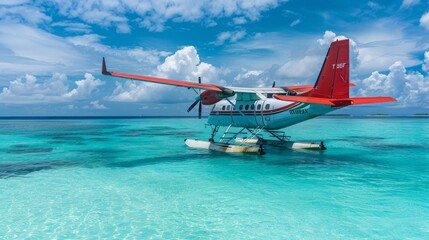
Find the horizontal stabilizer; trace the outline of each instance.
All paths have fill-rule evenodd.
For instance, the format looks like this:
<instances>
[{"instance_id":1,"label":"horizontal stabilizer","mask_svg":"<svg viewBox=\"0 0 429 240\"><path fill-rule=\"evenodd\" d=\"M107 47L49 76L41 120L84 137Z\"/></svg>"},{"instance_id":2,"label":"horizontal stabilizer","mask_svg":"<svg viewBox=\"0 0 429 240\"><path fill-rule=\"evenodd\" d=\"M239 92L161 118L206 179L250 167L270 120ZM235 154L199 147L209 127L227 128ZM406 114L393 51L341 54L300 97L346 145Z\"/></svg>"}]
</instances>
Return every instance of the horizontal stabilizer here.
<instances>
[{"instance_id":1,"label":"horizontal stabilizer","mask_svg":"<svg viewBox=\"0 0 429 240\"><path fill-rule=\"evenodd\" d=\"M303 92L312 90L315 87L312 85L303 85L299 86L286 86L284 87L290 90L292 90L296 92ZM349 87L353 87L356 86L354 83L349 83Z\"/></svg>"},{"instance_id":2,"label":"horizontal stabilizer","mask_svg":"<svg viewBox=\"0 0 429 240\"><path fill-rule=\"evenodd\" d=\"M349 98L352 102L353 105L366 104L371 104L389 102L394 102L398 101L394 98L390 97L377 96L379 97L355 97Z\"/></svg>"},{"instance_id":3,"label":"horizontal stabilizer","mask_svg":"<svg viewBox=\"0 0 429 240\"><path fill-rule=\"evenodd\" d=\"M277 99L285 101L301 102L317 104L322 104L340 107L341 106L355 105L364 104L371 104L389 102L396 102L396 99L389 97L356 97L340 99L321 98L317 97L295 96L287 96L279 95L275 94L274 97Z\"/></svg>"}]
</instances>

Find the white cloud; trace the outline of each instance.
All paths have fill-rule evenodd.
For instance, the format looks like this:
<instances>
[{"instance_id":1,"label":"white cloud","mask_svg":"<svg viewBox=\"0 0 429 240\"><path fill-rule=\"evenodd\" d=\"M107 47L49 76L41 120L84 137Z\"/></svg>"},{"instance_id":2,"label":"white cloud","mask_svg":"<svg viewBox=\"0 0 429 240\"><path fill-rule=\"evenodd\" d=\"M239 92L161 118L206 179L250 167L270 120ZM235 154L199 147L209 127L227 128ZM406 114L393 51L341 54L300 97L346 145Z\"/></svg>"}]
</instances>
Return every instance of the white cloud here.
<instances>
[{"instance_id":1,"label":"white cloud","mask_svg":"<svg viewBox=\"0 0 429 240\"><path fill-rule=\"evenodd\" d=\"M262 12L277 7L281 0L245 1L236 0L224 1L213 1L209 0L193 1L171 0L151 0L147 1L125 0L102 1L94 0L88 0L84 2L78 0L66 1L54 0L54 5L59 9L58 14L71 18L79 18L87 23L108 27L112 26L116 27L117 32L130 32L128 15L136 15L140 26L146 28L151 31L164 31L166 22L170 21L181 22L203 22L213 24L214 21L220 18L229 17L236 18L234 24L242 24L248 21L255 21L259 19Z\"/></svg>"},{"instance_id":2,"label":"white cloud","mask_svg":"<svg viewBox=\"0 0 429 240\"><path fill-rule=\"evenodd\" d=\"M77 87L70 90L66 74L55 73L52 77L43 81L39 81L34 75L27 74L23 77L21 77L9 82L8 86L3 88L0 94L0 102L14 104L26 104L49 103L58 103L91 98L93 92L100 86L105 83L88 73L85 74L85 79L74 81Z\"/></svg>"},{"instance_id":3,"label":"white cloud","mask_svg":"<svg viewBox=\"0 0 429 240\"><path fill-rule=\"evenodd\" d=\"M429 73L429 51L426 51L424 54L424 62L422 66L422 69L427 72Z\"/></svg>"},{"instance_id":4,"label":"white cloud","mask_svg":"<svg viewBox=\"0 0 429 240\"><path fill-rule=\"evenodd\" d=\"M239 25L247 23L247 21L245 17L235 17L234 19L233 17L233 22L235 25Z\"/></svg>"},{"instance_id":5,"label":"white cloud","mask_svg":"<svg viewBox=\"0 0 429 240\"><path fill-rule=\"evenodd\" d=\"M100 43L100 41L103 37L97 34L84 34L86 35L82 35L71 37L69 37L65 38L68 42L76 46L80 46L84 47L91 48L95 51L102 52L106 52L109 48L109 47Z\"/></svg>"},{"instance_id":6,"label":"white cloud","mask_svg":"<svg viewBox=\"0 0 429 240\"><path fill-rule=\"evenodd\" d=\"M402 5L401 3L401 8L406 8L416 5L420 3L420 0L403 0Z\"/></svg>"},{"instance_id":7,"label":"white cloud","mask_svg":"<svg viewBox=\"0 0 429 240\"><path fill-rule=\"evenodd\" d=\"M51 24L51 26L56 27L60 27L64 28L65 31L70 32L83 33L87 34L91 32L91 27L87 24L76 22L67 21L64 21L60 22L56 22Z\"/></svg>"},{"instance_id":8,"label":"white cloud","mask_svg":"<svg viewBox=\"0 0 429 240\"><path fill-rule=\"evenodd\" d=\"M84 57L84 55L62 38L39 29L21 24L7 23L2 22L0 25L0 71L4 75L14 75L27 73L38 74L45 74L58 71L62 72L81 71L86 66L87 62Z\"/></svg>"},{"instance_id":9,"label":"white cloud","mask_svg":"<svg viewBox=\"0 0 429 240\"><path fill-rule=\"evenodd\" d=\"M212 42L212 44L217 45L222 45L227 42L233 43L245 37L246 33L243 29L239 31L232 32L228 31L219 33L217 37L216 41Z\"/></svg>"},{"instance_id":10,"label":"white cloud","mask_svg":"<svg viewBox=\"0 0 429 240\"><path fill-rule=\"evenodd\" d=\"M103 110L108 108L102 104L100 104L98 100L94 101L91 101L90 104L93 109Z\"/></svg>"},{"instance_id":11,"label":"white cloud","mask_svg":"<svg viewBox=\"0 0 429 240\"><path fill-rule=\"evenodd\" d=\"M292 23L288 26L293 27L297 25L302 21L298 18L299 19L297 19L292 22L290 22Z\"/></svg>"},{"instance_id":12,"label":"white cloud","mask_svg":"<svg viewBox=\"0 0 429 240\"><path fill-rule=\"evenodd\" d=\"M125 58L131 57L136 60L140 63L144 63L151 66L159 64L160 58L167 56L170 52L163 51L159 51L152 49L145 50L141 47L129 48L130 49L122 48L113 48L109 46L102 44L101 41L104 37L97 34L87 34L78 36L70 37L66 37L66 41L76 46L87 48L99 53L103 54L103 56L108 55L114 56L116 58L120 57Z\"/></svg>"},{"instance_id":13,"label":"white cloud","mask_svg":"<svg viewBox=\"0 0 429 240\"><path fill-rule=\"evenodd\" d=\"M277 71L277 73L280 77L295 78L302 78L309 77L315 74L315 71L311 71L315 69L320 69L322 61L322 56L306 56L300 59L292 60L291 60L282 65Z\"/></svg>"},{"instance_id":14,"label":"white cloud","mask_svg":"<svg viewBox=\"0 0 429 240\"><path fill-rule=\"evenodd\" d=\"M429 12L426 12L420 19L420 26L424 27L425 29L429 31Z\"/></svg>"},{"instance_id":15,"label":"white cloud","mask_svg":"<svg viewBox=\"0 0 429 240\"><path fill-rule=\"evenodd\" d=\"M85 79L74 81L77 86L77 88L73 89L69 92L63 95L64 97L72 99L84 99L90 97L92 92L98 88L99 86L104 85L104 82L99 79L95 79L93 75L89 73L85 73Z\"/></svg>"},{"instance_id":16,"label":"white cloud","mask_svg":"<svg viewBox=\"0 0 429 240\"><path fill-rule=\"evenodd\" d=\"M266 83L266 79L262 76L260 75L264 74L264 71L258 70L249 70L243 69L241 73L234 77L234 81L233 82L234 86L244 86L261 87L265 87Z\"/></svg>"},{"instance_id":17,"label":"white cloud","mask_svg":"<svg viewBox=\"0 0 429 240\"><path fill-rule=\"evenodd\" d=\"M2 3L1 1L0 6L5 5L5 6L12 5L18 5L26 3L28 3L31 1L29 0L2 0Z\"/></svg>"},{"instance_id":18,"label":"white cloud","mask_svg":"<svg viewBox=\"0 0 429 240\"><path fill-rule=\"evenodd\" d=\"M399 107L406 107L408 106L429 108L429 77L423 75L419 72L411 71L406 71L404 66L399 60L389 67L389 74L384 74L374 71L369 77L364 79L361 85L358 85L358 94L366 96L376 96L385 95L397 98Z\"/></svg>"},{"instance_id":19,"label":"white cloud","mask_svg":"<svg viewBox=\"0 0 429 240\"><path fill-rule=\"evenodd\" d=\"M375 10L378 10L382 8L383 7L378 4L378 3L371 1L369 1L368 4L369 7Z\"/></svg>"},{"instance_id":20,"label":"white cloud","mask_svg":"<svg viewBox=\"0 0 429 240\"><path fill-rule=\"evenodd\" d=\"M214 83L218 82L217 75L217 69L213 65L203 62L201 62L199 56L195 47L191 46L187 46L179 50L174 54L166 58L164 62L157 67L156 75L162 76L170 78L175 78L190 81L196 81L199 76L203 77L206 83Z\"/></svg>"},{"instance_id":21,"label":"white cloud","mask_svg":"<svg viewBox=\"0 0 429 240\"><path fill-rule=\"evenodd\" d=\"M328 30L329 31L325 31L323 38L317 40L318 43L322 46L330 45L333 41L337 40L341 40L346 39L348 38L344 36L337 36L336 33L333 32Z\"/></svg>"},{"instance_id":22,"label":"white cloud","mask_svg":"<svg viewBox=\"0 0 429 240\"><path fill-rule=\"evenodd\" d=\"M160 62L160 58L164 57L169 53L164 51L158 51L155 49L144 49L139 46L131 48L114 48L102 43L104 37L97 34L87 34L64 38L55 35L41 29L23 24L0 22L0 73L0 81L4 81L26 73L30 73L36 75L43 75L52 74L52 72L61 72L69 74L82 74L82 72L99 72L101 59L103 56L115 63L115 65L123 67L127 70L144 69L148 71L152 69ZM76 25L72 23L62 22L58 26L86 27L86 25Z\"/></svg>"},{"instance_id":23,"label":"white cloud","mask_svg":"<svg viewBox=\"0 0 429 240\"><path fill-rule=\"evenodd\" d=\"M43 10L36 7L27 5L11 6L1 6L0 4L0 19L7 20L12 22L21 23L19 22L27 23L35 25L43 23L47 23L51 21L52 19L44 13L43 14Z\"/></svg>"}]
</instances>

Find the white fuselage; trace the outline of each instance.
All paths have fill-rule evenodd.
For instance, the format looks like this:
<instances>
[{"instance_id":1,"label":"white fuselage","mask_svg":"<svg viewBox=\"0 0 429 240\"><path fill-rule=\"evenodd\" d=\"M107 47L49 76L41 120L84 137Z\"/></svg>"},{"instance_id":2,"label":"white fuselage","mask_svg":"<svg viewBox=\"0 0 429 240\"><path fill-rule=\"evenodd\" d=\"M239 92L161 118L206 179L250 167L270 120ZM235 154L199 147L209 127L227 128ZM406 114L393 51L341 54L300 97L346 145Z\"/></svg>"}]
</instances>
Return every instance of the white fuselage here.
<instances>
[{"instance_id":1,"label":"white fuselage","mask_svg":"<svg viewBox=\"0 0 429 240\"><path fill-rule=\"evenodd\" d=\"M227 126L253 128L257 128L258 127L273 130L284 128L330 112L339 109L338 107L332 107L329 105L314 104L295 102L283 101L271 98L264 100L256 100L242 101L230 100L235 106L233 107L227 100L223 100L217 103L213 108L209 116L208 121L209 124L220 126Z\"/></svg>"}]
</instances>

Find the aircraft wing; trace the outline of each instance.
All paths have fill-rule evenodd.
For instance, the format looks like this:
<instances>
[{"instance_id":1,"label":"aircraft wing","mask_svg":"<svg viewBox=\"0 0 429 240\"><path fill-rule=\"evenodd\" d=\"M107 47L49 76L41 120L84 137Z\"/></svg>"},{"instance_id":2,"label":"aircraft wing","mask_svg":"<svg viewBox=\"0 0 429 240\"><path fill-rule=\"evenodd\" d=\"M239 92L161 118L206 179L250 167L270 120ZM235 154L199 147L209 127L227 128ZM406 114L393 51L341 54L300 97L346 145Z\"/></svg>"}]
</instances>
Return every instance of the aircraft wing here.
<instances>
[{"instance_id":1,"label":"aircraft wing","mask_svg":"<svg viewBox=\"0 0 429 240\"><path fill-rule=\"evenodd\" d=\"M314 87L314 85L303 85L299 86L287 86L283 87L291 90L292 90L296 92L304 92L312 90ZM349 86L352 87L357 86L353 83L349 83Z\"/></svg>"},{"instance_id":2,"label":"aircraft wing","mask_svg":"<svg viewBox=\"0 0 429 240\"><path fill-rule=\"evenodd\" d=\"M323 98L317 97L295 96L290 96L274 95L275 98L281 100L286 101L301 102L318 104L322 104L334 106L345 106L352 105L369 104L389 102L396 102L396 99L389 97L379 96L381 97L354 97L341 99Z\"/></svg>"},{"instance_id":3,"label":"aircraft wing","mask_svg":"<svg viewBox=\"0 0 429 240\"><path fill-rule=\"evenodd\" d=\"M102 68L102 73L103 75L107 75L124 78L155 83L170 85L174 85L175 86L193 88L209 90L217 92L222 92L226 89L223 87L211 84L204 84L185 81L174 80L147 76L130 74L118 72L111 72L107 71L106 62L105 64L105 60L103 57Z\"/></svg>"},{"instance_id":4,"label":"aircraft wing","mask_svg":"<svg viewBox=\"0 0 429 240\"><path fill-rule=\"evenodd\" d=\"M253 94L257 95L264 94L282 94L286 93L291 90L297 92L305 92L313 89L313 85L290 86L280 87L259 87L255 88L220 86L212 84L205 84L193 82L184 81L168 79L149 76L131 74L118 72L108 71L107 70L105 59L103 57L102 66L102 74L117 77L142 81L163 84L176 86L181 87L194 88L208 90L221 93L226 91L231 90L238 94L243 93ZM354 84L350 84L350 86L354 86Z\"/></svg>"}]
</instances>

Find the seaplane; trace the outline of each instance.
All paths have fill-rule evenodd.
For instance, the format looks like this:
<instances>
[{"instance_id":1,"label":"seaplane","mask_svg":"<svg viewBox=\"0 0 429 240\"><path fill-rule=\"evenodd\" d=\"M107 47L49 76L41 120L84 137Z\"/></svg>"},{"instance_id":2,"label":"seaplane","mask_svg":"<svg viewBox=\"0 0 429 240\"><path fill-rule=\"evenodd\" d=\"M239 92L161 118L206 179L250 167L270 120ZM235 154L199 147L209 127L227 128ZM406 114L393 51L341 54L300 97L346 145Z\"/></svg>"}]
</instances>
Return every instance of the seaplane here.
<instances>
[{"instance_id":1,"label":"seaplane","mask_svg":"<svg viewBox=\"0 0 429 240\"><path fill-rule=\"evenodd\" d=\"M196 99L186 111L190 112L198 103L198 115L201 119L202 105L213 106L208 118L207 124L211 129L211 134L209 140L185 139L185 144L189 147L230 153L235 152L265 154L267 146L274 146L292 149L303 149L326 150L324 143L301 142L291 141L282 129L351 105L370 104L390 102L396 102L394 98L383 96L361 97L349 97L349 88L356 85L349 82L350 69L349 50L349 39L333 41L328 50L321 69L314 85L288 86L276 87L274 82L272 87L260 87L252 88L228 86L222 86L201 83L201 78L198 78L198 82L193 82L176 80L117 72L107 71L105 59L102 60L102 74L109 76L135 80L183 87L194 90L197 95Z\"/></svg>"}]
</instances>

